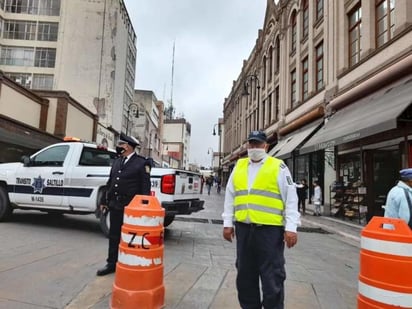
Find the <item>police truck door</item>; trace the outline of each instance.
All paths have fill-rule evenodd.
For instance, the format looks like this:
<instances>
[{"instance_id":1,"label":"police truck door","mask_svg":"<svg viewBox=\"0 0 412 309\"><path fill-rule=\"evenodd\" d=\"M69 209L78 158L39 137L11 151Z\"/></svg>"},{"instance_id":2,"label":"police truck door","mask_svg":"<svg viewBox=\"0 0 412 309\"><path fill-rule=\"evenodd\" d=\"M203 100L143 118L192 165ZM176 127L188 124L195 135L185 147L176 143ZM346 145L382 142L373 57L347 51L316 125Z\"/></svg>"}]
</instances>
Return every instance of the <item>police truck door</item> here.
<instances>
[{"instance_id":1,"label":"police truck door","mask_svg":"<svg viewBox=\"0 0 412 309\"><path fill-rule=\"evenodd\" d=\"M30 162L27 166L21 166L16 173L16 181L14 190L17 204L24 206L24 205L61 206L64 193L64 180L66 169L64 165L66 157L68 156L70 148L68 145L56 145L45 149L31 157Z\"/></svg>"}]
</instances>

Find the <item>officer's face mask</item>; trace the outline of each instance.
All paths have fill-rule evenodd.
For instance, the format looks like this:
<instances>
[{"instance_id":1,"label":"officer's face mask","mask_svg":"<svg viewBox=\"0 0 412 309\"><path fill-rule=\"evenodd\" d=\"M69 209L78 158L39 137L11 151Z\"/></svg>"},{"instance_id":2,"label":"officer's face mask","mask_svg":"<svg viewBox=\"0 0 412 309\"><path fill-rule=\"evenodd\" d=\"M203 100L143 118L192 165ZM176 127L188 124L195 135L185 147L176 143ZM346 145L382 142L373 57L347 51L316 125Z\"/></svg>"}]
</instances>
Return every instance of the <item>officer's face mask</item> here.
<instances>
[{"instance_id":1,"label":"officer's face mask","mask_svg":"<svg viewBox=\"0 0 412 309\"><path fill-rule=\"evenodd\" d=\"M126 148L124 148L128 145L125 143L123 143L119 142L116 147L116 153L119 155L123 154L126 150Z\"/></svg>"},{"instance_id":2,"label":"officer's face mask","mask_svg":"<svg viewBox=\"0 0 412 309\"><path fill-rule=\"evenodd\" d=\"M251 148L247 150L248 152L248 157L253 161L260 161L265 158L266 154L265 148Z\"/></svg>"},{"instance_id":3,"label":"officer's face mask","mask_svg":"<svg viewBox=\"0 0 412 309\"><path fill-rule=\"evenodd\" d=\"M116 146L116 152L119 156L120 155L124 153L126 149L122 147L118 146Z\"/></svg>"}]
</instances>

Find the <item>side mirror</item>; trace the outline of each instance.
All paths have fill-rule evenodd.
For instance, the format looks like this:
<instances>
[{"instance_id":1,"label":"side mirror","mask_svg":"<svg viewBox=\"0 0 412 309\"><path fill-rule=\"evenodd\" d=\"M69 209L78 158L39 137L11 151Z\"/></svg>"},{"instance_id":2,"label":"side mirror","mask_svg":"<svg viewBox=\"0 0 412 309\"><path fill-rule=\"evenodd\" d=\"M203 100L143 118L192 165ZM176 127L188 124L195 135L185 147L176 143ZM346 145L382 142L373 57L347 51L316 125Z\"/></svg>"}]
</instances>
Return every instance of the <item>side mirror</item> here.
<instances>
[{"instance_id":1,"label":"side mirror","mask_svg":"<svg viewBox=\"0 0 412 309\"><path fill-rule=\"evenodd\" d=\"M31 165L31 161L29 156L22 156L21 161L25 167L27 167Z\"/></svg>"}]
</instances>

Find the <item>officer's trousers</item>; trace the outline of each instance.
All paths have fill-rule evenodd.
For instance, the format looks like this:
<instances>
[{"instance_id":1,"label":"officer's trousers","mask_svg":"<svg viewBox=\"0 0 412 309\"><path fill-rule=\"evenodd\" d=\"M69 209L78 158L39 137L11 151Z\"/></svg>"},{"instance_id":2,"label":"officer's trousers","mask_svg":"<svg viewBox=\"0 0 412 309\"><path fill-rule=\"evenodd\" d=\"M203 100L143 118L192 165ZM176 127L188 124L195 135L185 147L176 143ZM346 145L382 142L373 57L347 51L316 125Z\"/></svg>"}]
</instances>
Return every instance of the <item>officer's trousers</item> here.
<instances>
[{"instance_id":1,"label":"officer's trousers","mask_svg":"<svg viewBox=\"0 0 412 309\"><path fill-rule=\"evenodd\" d=\"M256 309L260 308L271 309L284 309L284 281L286 277L285 269L284 248L284 227L280 226L274 226L247 224L236 222L235 228L237 243L237 255L236 266L238 271L236 282L239 302L242 309ZM262 290L263 300L261 297L259 283L259 278L262 285Z\"/></svg>"},{"instance_id":2,"label":"officer's trousers","mask_svg":"<svg viewBox=\"0 0 412 309\"><path fill-rule=\"evenodd\" d=\"M109 241L109 245L107 263L112 265L116 264L118 257L118 248L120 243L121 231L121 227L123 223L123 218L124 208L120 209L116 208L110 208L110 218Z\"/></svg>"}]
</instances>

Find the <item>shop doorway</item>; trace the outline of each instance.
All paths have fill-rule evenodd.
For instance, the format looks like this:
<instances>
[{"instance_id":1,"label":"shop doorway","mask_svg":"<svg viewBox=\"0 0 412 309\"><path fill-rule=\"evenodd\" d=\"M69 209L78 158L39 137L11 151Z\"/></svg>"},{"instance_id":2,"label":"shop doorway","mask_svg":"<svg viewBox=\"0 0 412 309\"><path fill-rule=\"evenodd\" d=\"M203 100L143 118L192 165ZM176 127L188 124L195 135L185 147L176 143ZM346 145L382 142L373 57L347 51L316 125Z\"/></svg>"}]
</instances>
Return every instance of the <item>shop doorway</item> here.
<instances>
[{"instance_id":1,"label":"shop doorway","mask_svg":"<svg viewBox=\"0 0 412 309\"><path fill-rule=\"evenodd\" d=\"M370 188L372 201L372 205L368 210L368 221L373 216L384 216L384 210L382 207L386 202L387 195L391 188L396 184L399 179L399 173L401 162L400 152L397 146L392 149L380 149L372 152L372 160L373 164L372 171L372 185Z\"/></svg>"}]
</instances>

